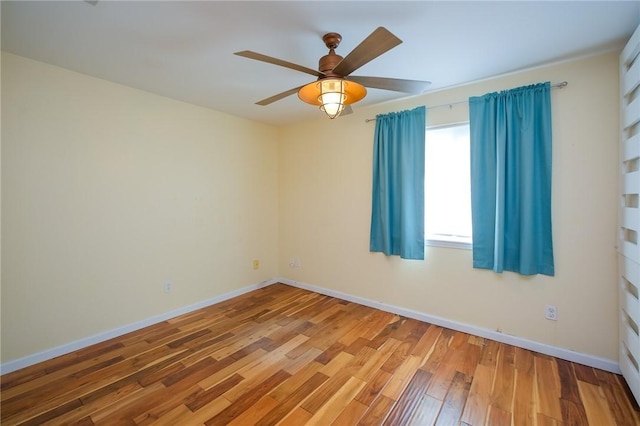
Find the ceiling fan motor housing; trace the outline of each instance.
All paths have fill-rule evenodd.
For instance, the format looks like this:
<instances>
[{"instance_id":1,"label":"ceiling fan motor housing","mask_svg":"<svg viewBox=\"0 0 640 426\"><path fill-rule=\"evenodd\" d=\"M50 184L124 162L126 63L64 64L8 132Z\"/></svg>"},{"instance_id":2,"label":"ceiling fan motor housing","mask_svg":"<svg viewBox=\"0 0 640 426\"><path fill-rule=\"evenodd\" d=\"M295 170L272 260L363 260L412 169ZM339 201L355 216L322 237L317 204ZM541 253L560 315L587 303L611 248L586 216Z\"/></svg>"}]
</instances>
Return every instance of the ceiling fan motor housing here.
<instances>
[{"instance_id":1,"label":"ceiling fan motor housing","mask_svg":"<svg viewBox=\"0 0 640 426\"><path fill-rule=\"evenodd\" d=\"M339 78L343 77L332 72L335 67L343 60L342 56L335 54L335 50L338 46L342 39L341 35L337 33L328 33L323 36L323 40L326 46L329 50L328 54L320 58L318 70L325 75L318 78L320 79L330 77Z\"/></svg>"},{"instance_id":2,"label":"ceiling fan motor housing","mask_svg":"<svg viewBox=\"0 0 640 426\"><path fill-rule=\"evenodd\" d=\"M327 33L323 37L326 46L329 50L328 54L320 58L318 65L318 70L321 74L316 81L336 80L340 80L340 92L342 96L340 102L343 106L351 104L360 100L366 95L366 91L365 87L357 83L352 84L342 75L333 72L337 65L343 60L342 56L336 54L335 50L338 46L342 38L340 34L336 33ZM314 105L323 105L319 95L323 92L319 83L304 85L298 92L298 97L305 102ZM327 86L325 87L336 87L338 86Z\"/></svg>"},{"instance_id":3,"label":"ceiling fan motor housing","mask_svg":"<svg viewBox=\"0 0 640 426\"><path fill-rule=\"evenodd\" d=\"M320 79L330 77L338 78L342 78L343 76L336 74L332 72L335 67L342 61L343 57L339 55L335 54L332 48L328 54L320 58L319 62L319 66L318 70L325 75L318 78Z\"/></svg>"}]
</instances>

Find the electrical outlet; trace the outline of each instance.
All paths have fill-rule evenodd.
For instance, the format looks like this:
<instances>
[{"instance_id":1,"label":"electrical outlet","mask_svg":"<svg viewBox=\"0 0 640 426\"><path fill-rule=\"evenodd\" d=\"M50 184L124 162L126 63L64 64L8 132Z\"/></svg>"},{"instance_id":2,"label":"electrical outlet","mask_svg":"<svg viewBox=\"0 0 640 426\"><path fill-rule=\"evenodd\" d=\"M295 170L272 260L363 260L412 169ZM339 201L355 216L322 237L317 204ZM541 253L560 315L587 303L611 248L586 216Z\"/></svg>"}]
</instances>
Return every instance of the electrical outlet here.
<instances>
[{"instance_id":1,"label":"electrical outlet","mask_svg":"<svg viewBox=\"0 0 640 426\"><path fill-rule=\"evenodd\" d=\"M300 260L296 258L295 260L294 258L294 267L296 268L300 268L301 266Z\"/></svg>"},{"instance_id":2,"label":"electrical outlet","mask_svg":"<svg viewBox=\"0 0 640 426\"><path fill-rule=\"evenodd\" d=\"M168 281L164 283L164 291L165 293L169 293L172 292L172 282Z\"/></svg>"},{"instance_id":3,"label":"electrical outlet","mask_svg":"<svg viewBox=\"0 0 640 426\"><path fill-rule=\"evenodd\" d=\"M296 258L291 258L289 261L289 267L294 268L300 268L301 266L300 260Z\"/></svg>"},{"instance_id":4,"label":"electrical outlet","mask_svg":"<svg viewBox=\"0 0 640 426\"><path fill-rule=\"evenodd\" d=\"M254 259L253 262L253 269L255 270L259 269L260 265L259 261L258 259Z\"/></svg>"},{"instance_id":5,"label":"electrical outlet","mask_svg":"<svg viewBox=\"0 0 640 426\"><path fill-rule=\"evenodd\" d=\"M557 321L557 310L556 306L550 305L546 305L545 308L545 318L550 320Z\"/></svg>"}]
</instances>

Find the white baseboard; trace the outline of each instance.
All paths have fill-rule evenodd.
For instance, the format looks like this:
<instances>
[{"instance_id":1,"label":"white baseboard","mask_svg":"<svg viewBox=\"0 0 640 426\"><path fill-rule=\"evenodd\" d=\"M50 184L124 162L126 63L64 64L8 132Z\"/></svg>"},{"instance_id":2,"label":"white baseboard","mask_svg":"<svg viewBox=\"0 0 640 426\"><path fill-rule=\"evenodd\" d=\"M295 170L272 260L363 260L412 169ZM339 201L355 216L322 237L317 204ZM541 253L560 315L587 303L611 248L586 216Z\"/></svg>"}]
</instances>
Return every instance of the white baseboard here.
<instances>
[{"instance_id":1,"label":"white baseboard","mask_svg":"<svg viewBox=\"0 0 640 426\"><path fill-rule=\"evenodd\" d=\"M43 351L1 364L0 369L0 374L5 374L111 339L125 334L232 298L278 282L382 310L436 325L504 343L618 374L622 374L617 361L598 357L569 350L471 325L384 303L317 286L280 277L264 281L251 285L190 305L183 307L114 329L110 330Z\"/></svg>"},{"instance_id":2,"label":"white baseboard","mask_svg":"<svg viewBox=\"0 0 640 426\"><path fill-rule=\"evenodd\" d=\"M6 374L29 366L37 363L49 360L54 358L125 334L196 310L205 307L218 303L249 292L278 282L278 280L271 279L235 290L215 297L186 306L130 324L100 333L65 344L33 354L14 360L4 363L0 365L0 374Z\"/></svg>"},{"instance_id":3,"label":"white baseboard","mask_svg":"<svg viewBox=\"0 0 640 426\"><path fill-rule=\"evenodd\" d=\"M280 277L274 281L356 303L432 324L496 341L526 349L562 359L618 374L622 374L617 361L577 352L566 349L487 329L408 309L363 298L313 285Z\"/></svg>"}]
</instances>

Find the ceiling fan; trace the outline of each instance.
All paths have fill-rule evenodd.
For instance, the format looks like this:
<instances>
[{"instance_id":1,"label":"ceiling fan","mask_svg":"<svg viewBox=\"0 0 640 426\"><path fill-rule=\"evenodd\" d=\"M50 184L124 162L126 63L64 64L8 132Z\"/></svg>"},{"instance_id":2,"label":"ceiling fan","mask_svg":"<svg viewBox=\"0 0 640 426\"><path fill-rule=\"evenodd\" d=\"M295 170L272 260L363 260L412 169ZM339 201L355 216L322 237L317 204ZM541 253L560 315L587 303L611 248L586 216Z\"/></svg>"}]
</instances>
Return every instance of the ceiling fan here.
<instances>
[{"instance_id":1,"label":"ceiling fan","mask_svg":"<svg viewBox=\"0 0 640 426\"><path fill-rule=\"evenodd\" d=\"M265 106L291 95L297 92L300 99L309 104L318 106L331 118L336 118L342 113L350 113L350 105L362 99L366 94L366 87L415 94L422 93L431 82L423 81L350 75L352 72L403 42L384 27L378 27L345 57L336 54L335 50L343 38L337 33L329 33L324 35L322 39L329 50L328 54L320 58L318 71L303 66L247 50L234 53L236 55L277 65L303 72L317 77L316 81L283 92L257 102L255 104Z\"/></svg>"}]
</instances>

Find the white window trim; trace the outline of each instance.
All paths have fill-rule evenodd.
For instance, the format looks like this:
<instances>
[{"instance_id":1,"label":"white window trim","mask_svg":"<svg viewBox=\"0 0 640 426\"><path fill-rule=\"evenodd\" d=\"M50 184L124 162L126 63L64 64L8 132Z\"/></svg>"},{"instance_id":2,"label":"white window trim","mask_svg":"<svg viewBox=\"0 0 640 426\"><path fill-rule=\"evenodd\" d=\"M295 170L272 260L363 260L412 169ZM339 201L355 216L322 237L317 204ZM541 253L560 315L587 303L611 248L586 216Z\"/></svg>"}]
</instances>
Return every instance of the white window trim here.
<instances>
[{"instance_id":1,"label":"white window trim","mask_svg":"<svg viewBox=\"0 0 640 426\"><path fill-rule=\"evenodd\" d=\"M425 237L425 247L429 246L434 247L439 247L457 249L468 250L472 250L472 243L469 238L460 237L452 236L447 236L439 235L437 236Z\"/></svg>"}]
</instances>

